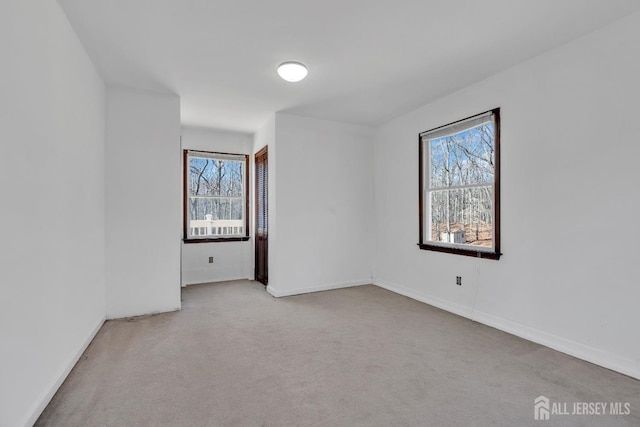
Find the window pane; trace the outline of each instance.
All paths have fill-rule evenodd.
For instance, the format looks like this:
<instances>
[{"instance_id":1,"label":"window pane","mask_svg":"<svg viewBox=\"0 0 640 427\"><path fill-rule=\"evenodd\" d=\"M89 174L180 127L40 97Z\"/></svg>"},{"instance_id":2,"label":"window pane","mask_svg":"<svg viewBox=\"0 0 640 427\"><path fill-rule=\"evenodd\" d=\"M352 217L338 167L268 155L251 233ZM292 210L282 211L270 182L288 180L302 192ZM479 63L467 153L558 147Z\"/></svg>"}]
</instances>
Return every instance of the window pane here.
<instances>
[{"instance_id":1,"label":"window pane","mask_svg":"<svg viewBox=\"0 0 640 427\"><path fill-rule=\"evenodd\" d=\"M244 204L242 198L208 197L189 197L189 211L191 220L243 220Z\"/></svg>"},{"instance_id":2,"label":"window pane","mask_svg":"<svg viewBox=\"0 0 640 427\"><path fill-rule=\"evenodd\" d=\"M190 214L189 223L189 236L210 236L233 235L243 235L245 232L244 228L243 209L243 198L203 197L189 197L189 210Z\"/></svg>"},{"instance_id":3,"label":"window pane","mask_svg":"<svg viewBox=\"0 0 640 427\"><path fill-rule=\"evenodd\" d=\"M492 183L494 179L494 151L495 147L493 122L487 122L481 125L451 135L429 140L430 160L430 188L440 188L453 186Z\"/></svg>"},{"instance_id":4,"label":"window pane","mask_svg":"<svg viewBox=\"0 0 640 427\"><path fill-rule=\"evenodd\" d=\"M497 108L419 133L420 207L420 238L419 245L421 249L496 260L500 259L500 184L499 166L500 162L500 109Z\"/></svg>"},{"instance_id":5,"label":"window pane","mask_svg":"<svg viewBox=\"0 0 640 427\"><path fill-rule=\"evenodd\" d=\"M229 154L199 151L184 151L186 172L185 195L186 214L185 223L185 238L196 237L248 237L246 195L246 166L249 156L237 154Z\"/></svg>"},{"instance_id":6,"label":"window pane","mask_svg":"<svg viewBox=\"0 0 640 427\"><path fill-rule=\"evenodd\" d=\"M431 213L431 239L428 235L426 239L435 242L441 242L470 245L491 248L493 244L493 191L491 185L466 189L430 191Z\"/></svg>"},{"instance_id":7,"label":"window pane","mask_svg":"<svg viewBox=\"0 0 640 427\"><path fill-rule=\"evenodd\" d=\"M210 158L190 157L189 162L189 195L216 196L241 197L243 193L244 162L235 160L223 160Z\"/></svg>"}]
</instances>

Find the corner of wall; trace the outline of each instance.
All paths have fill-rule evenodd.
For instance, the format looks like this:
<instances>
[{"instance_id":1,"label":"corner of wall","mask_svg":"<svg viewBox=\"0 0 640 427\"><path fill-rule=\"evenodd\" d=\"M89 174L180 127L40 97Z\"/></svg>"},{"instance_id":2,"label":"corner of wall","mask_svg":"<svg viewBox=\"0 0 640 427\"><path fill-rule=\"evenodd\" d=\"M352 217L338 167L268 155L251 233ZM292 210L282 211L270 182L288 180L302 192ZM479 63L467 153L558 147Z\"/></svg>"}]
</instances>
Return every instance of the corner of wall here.
<instances>
[{"instance_id":1,"label":"corner of wall","mask_svg":"<svg viewBox=\"0 0 640 427\"><path fill-rule=\"evenodd\" d=\"M27 417L21 425L26 427L33 426L46 408L58 390L62 385L92 341L100 330L106 320L106 316L102 316L98 321L89 335L76 351L67 365L61 368L55 377L54 381L40 395L34 402L32 406L27 412Z\"/></svg>"}]
</instances>

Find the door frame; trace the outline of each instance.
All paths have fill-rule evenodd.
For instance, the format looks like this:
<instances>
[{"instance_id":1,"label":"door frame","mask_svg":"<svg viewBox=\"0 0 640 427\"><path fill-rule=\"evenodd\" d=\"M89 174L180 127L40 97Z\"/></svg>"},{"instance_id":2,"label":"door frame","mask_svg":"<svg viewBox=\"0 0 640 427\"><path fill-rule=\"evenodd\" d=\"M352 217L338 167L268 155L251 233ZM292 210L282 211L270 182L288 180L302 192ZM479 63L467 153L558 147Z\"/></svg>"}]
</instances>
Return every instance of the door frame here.
<instances>
[{"instance_id":1,"label":"door frame","mask_svg":"<svg viewBox=\"0 0 640 427\"><path fill-rule=\"evenodd\" d=\"M255 195L254 200L255 204L254 247L254 279L267 286L268 282L268 227L269 229L268 219L268 145L257 151L254 157L255 187L254 191ZM259 187L260 177L258 171L258 163L264 164L266 170L263 179L263 192ZM262 233L259 233L259 218L261 214L264 216L266 228ZM261 194L264 198L260 204L260 198ZM259 271L259 266L263 266L263 271ZM260 212L261 206L266 212ZM260 263L260 256L265 257Z\"/></svg>"}]
</instances>

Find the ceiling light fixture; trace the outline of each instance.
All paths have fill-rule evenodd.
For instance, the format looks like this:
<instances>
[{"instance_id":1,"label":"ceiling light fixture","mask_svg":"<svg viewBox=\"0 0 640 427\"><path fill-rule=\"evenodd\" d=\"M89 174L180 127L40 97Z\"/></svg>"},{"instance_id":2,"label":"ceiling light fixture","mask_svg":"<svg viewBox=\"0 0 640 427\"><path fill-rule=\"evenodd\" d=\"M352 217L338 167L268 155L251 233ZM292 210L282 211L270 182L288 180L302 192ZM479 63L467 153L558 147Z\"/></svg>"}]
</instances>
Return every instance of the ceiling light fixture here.
<instances>
[{"instance_id":1,"label":"ceiling light fixture","mask_svg":"<svg viewBox=\"0 0 640 427\"><path fill-rule=\"evenodd\" d=\"M280 77L286 81L291 82L297 82L302 80L308 75L308 71L305 65L301 63L293 61L289 61L283 63L278 66L277 71Z\"/></svg>"}]
</instances>

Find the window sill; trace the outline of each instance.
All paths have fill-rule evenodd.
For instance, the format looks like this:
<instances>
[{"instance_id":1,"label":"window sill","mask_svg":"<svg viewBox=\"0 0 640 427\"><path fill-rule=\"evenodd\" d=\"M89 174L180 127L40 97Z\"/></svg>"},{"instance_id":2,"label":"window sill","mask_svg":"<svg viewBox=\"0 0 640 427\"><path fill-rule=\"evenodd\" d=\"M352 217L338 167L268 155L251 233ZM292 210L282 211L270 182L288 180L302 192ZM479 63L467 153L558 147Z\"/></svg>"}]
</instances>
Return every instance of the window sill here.
<instances>
[{"instance_id":1,"label":"window sill","mask_svg":"<svg viewBox=\"0 0 640 427\"><path fill-rule=\"evenodd\" d=\"M229 242L233 242L248 241L250 238L250 236L243 236L241 237L233 237L215 238L211 238L193 239L195 238L187 239L182 239L183 243L187 244L196 243L208 243Z\"/></svg>"},{"instance_id":2,"label":"window sill","mask_svg":"<svg viewBox=\"0 0 640 427\"><path fill-rule=\"evenodd\" d=\"M418 245L420 249L453 254L486 259L498 260L502 254L498 252L490 252L459 248L434 245L419 243Z\"/></svg>"}]
</instances>

